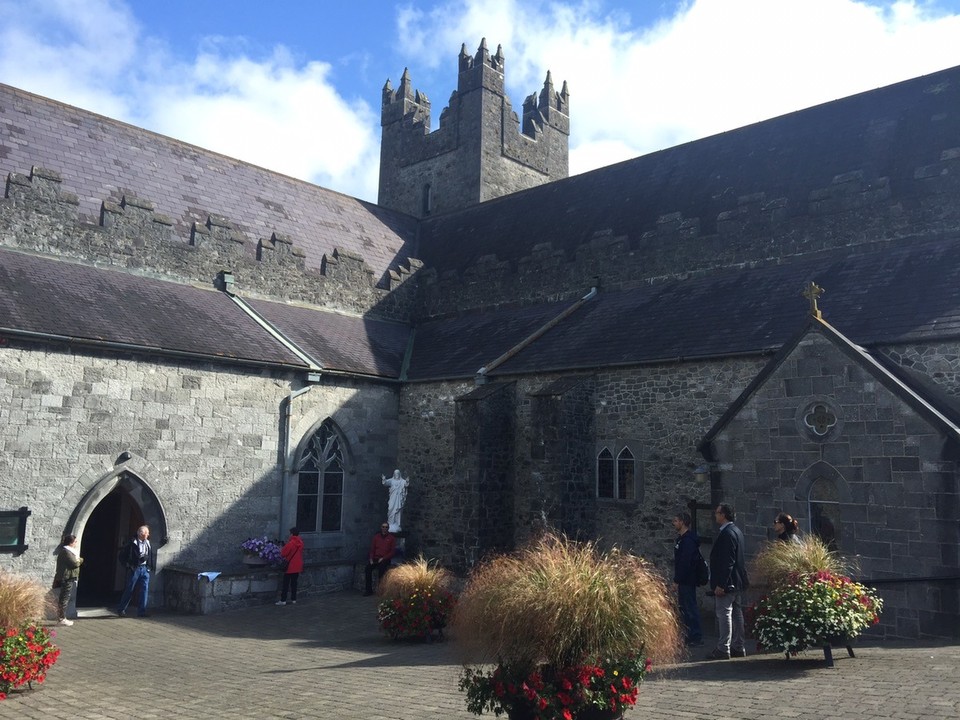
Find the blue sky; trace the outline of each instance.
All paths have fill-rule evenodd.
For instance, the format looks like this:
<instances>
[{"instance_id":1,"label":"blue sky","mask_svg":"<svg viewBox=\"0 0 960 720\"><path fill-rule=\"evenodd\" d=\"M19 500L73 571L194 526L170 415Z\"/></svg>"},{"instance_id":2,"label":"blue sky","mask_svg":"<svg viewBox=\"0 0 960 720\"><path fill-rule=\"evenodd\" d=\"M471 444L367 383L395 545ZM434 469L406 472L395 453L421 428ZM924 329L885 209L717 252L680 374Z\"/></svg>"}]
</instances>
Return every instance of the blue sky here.
<instances>
[{"instance_id":1,"label":"blue sky","mask_svg":"<svg viewBox=\"0 0 960 720\"><path fill-rule=\"evenodd\" d=\"M571 174L579 172L960 63L960 0L888 1L872 0L634 0L479 0L392 2L385 0L343 2L212 0L0 0L0 81L356 196L375 201L379 150L380 92L387 77L395 84L408 66L415 86L431 98L434 124L456 84L456 60L462 42L472 54L485 36L492 51L503 45L508 93L515 108L541 87L548 68L558 88L567 79L571 94Z\"/></svg>"}]
</instances>

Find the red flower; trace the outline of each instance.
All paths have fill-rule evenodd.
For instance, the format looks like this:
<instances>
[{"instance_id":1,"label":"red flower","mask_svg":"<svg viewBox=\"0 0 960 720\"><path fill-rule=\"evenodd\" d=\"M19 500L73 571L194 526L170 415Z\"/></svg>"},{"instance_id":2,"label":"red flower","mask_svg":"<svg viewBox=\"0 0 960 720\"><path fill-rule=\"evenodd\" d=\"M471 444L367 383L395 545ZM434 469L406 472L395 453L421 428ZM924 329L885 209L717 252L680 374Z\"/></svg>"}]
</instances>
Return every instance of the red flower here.
<instances>
[{"instance_id":1,"label":"red flower","mask_svg":"<svg viewBox=\"0 0 960 720\"><path fill-rule=\"evenodd\" d=\"M573 716L569 709L565 708L564 708L562 712L564 720L573 720Z\"/></svg>"}]
</instances>

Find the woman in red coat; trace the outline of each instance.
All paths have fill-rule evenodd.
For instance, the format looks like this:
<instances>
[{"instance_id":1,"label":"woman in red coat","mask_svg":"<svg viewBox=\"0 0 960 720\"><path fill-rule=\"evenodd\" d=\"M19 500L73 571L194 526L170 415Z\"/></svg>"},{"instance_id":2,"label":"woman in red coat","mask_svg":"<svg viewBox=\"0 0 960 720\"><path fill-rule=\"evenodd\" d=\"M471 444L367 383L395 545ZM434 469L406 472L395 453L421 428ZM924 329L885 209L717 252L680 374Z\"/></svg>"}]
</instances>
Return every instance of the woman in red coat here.
<instances>
[{"instance_id":1,"label":"woman in red coat","mask_svg":"<svg viewBox=\"0 0 960 720\"><path fill-rule=\"evenodd\" d=\"M299 529L295 526L290 528L290 537L281 550L281 555L287 562L286 568L282 583L281 598L275 605L282 606L287 604L288 591L290 592L290 604L296 604L298 580L299 576L303 569L303 552L304 544L299 535Z\"/></svg>"}]
</instances>

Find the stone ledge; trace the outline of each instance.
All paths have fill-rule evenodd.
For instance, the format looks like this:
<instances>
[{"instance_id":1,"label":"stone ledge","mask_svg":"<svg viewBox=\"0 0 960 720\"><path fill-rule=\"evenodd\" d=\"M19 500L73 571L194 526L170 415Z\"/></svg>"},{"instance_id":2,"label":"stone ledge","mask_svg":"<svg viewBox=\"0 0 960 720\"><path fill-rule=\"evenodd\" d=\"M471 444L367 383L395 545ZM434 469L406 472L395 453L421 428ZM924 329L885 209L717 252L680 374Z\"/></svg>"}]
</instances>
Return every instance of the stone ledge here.
<instances>
[{"instance_id":1,"label":"stone ledge","mask_svg":"<svg viewBox=\"0 0 960 720\"><path fill-rule=\"evenodd\" d=\"M168 565L162 569L163 587L163 607L168 610L181 613L206 615L246 607L267 604L278 600L282 571L274 568L249 570L238 572L223 572L212 581L198 574L211 570L201 570L178 565ZM355 573L355 564L339 561L321 561L307 564L300 576L298 590L301 595L335 592L351 587Z\"/></svg>"}]
</instances>

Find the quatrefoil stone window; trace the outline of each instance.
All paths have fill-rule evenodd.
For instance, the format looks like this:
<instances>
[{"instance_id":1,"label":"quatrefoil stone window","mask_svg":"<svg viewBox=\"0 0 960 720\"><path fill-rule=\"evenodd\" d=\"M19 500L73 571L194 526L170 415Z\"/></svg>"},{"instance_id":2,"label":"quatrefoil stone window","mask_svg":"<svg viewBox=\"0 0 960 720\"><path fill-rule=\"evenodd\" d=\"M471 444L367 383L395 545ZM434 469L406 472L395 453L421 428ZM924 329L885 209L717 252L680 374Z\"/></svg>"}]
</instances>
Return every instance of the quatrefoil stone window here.
<instances>
[{"instance_id":1,"label":"quatrefoil stone window","mask_svg":"<svg viewBox=\"0 0 960 720\"><path fill-rule=\"evenodd\" d=\"M802 407L797 414L797 419L803 431L814 440L823 441L838 432L841 420L831 403L821 399L817 399Z\"/></svg>"},{"instance_id":2,"label":"quatrefoil stone window","mask_svg":"<svg viewBox=\"0 0 960 720\"><path fill-rule=\"evenodd\" d=\"M818 436L823 436L827 434L831 428L836 425L837 421L836 415L824 404L816 404L804 417L804 423L809 428Z\"/></svg>"}]
</instances>

